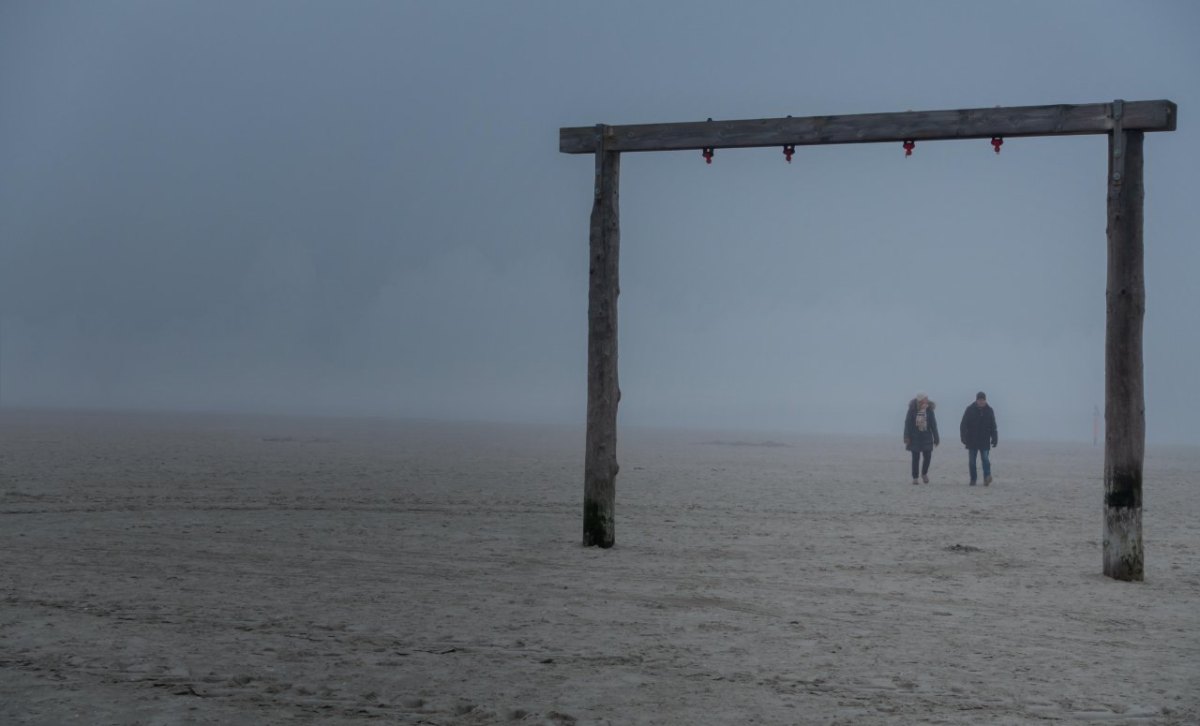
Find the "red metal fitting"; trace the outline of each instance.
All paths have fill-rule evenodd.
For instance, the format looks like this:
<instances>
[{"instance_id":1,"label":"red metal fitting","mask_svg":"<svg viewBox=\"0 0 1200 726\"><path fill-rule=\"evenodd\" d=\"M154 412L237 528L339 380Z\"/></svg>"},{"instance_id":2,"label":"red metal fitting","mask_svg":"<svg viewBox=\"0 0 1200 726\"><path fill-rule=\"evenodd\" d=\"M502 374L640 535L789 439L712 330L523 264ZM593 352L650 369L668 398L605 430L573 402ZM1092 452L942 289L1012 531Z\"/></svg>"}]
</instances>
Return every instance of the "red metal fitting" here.
<instances>
[{"instance_id":1,"label":"red metal fitting","mask_svg":"<svg viewBox=\"0 0 1200 726\"><path fill-rule=\"evenodd\" d=\"M915 147L915 142L912 140L905 140L903 143L903 147L905 151L905 156L907 157L912 155L912 152Z\"/></svg>"},{"instance_id":2,"label":"red metal fitting","mask_svg":"<svg viewBox=\"0 0 1200 726\"><path fill-rule=\"evenodd\" d=\"M1003 137L992 137L991 142L996 154L1000 153L1003 142Z\"/></svg>"},{"instance_id":3,"label":"red metal fitting","mask_svg":"<svg viewBox=\"0 0 1200 726\"><path fill-rule=\"evenodd\" d=\"M791 163L793 155L795 151L795 145L784 145L783 150L784 155L787 162Z\"/></svg>"},{"instance_id":4,"label":"red metal fitting","mask_svg":"<svg viewBox=\"0 0 1200 726\"><path fill-rule=\"evenodd\" d=\"M702 156L703 156L707 164L711 164L714 155L714 151L712 147L705 147L702 152Z\"/></svg>"}]
</instances>

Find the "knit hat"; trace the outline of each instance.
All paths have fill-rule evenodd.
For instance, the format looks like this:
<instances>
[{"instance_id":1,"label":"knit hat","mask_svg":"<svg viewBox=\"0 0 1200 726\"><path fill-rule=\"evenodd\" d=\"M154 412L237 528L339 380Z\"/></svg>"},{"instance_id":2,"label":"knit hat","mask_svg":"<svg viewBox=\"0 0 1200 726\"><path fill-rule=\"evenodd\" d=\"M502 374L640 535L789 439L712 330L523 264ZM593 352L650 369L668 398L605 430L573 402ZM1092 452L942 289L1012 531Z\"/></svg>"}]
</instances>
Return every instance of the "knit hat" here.
<instances>
[{"instance_id":1,"label":"knit hat","mask_svg":"<svg viewBox=\"0 0 1200 726\"><path fill-rule=\"evenodd\" d=\"M915 396L915 400L920 401L929 399L925 392L917 392Z\"/></svg>"},{"instance_id":2,"label":"knit hat","mask_svg":"<svg viewBox=\"0 0 1200 726\"><path fill-rule=\"evenodd\" d=\"M983 391L979 391L976 395L976 400L986 400L987 396L986 395Z\"/></svg>"}]
</instances>

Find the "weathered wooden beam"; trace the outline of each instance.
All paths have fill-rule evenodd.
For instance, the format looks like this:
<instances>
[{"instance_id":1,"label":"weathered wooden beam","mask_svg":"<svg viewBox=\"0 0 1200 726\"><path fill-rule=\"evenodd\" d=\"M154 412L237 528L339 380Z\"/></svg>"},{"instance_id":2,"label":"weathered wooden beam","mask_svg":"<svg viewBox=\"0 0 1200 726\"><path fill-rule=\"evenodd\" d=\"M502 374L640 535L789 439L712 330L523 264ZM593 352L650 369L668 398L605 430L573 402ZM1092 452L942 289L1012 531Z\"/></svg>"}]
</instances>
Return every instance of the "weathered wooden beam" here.
<instances>
[{"instance_id":1,"label":"weathered wooden beam","mask_svg":"<svg viewBox=\"0 0 1200 726\"><path fill-rule=\"evenodd\" d=\"M607 126L604 148L617 152L760 147L768 146L864 143L1004 137L1106 134L1113 129L1113 102L1081 105L1055 105L804 117ZM1128 131L1172 131L1176 126L1176 104L1166 100L1124 102L1123 128ZM595 127L566 127L560 129L560 152L573 154L594 153L598 145Z\"/></svg>"},{"instance_id":2,"label":"weathered wooden beam","mask_svg":"<svg viewBox=\"0 0 1200 726\"><path fill-rule=\"evenodd\" d=\"M616 453L616 433L617 411L620 395L617 371L617 298L619 294L619 153L608 150L603 140L607 127L599 126L592 130L596 140L595 193L590 225L588 331L587 416L585 440L583 538L583 546L612 547L615 542L615 482L618 469Z\"/></svg>"},{"instance_id":3,"label":"weathered wooden beam","mask_svg":"<svg viewBox=\"0 0 1200 726\"><path fill-rule=\"evenodd\" d=\"M1105 511L1103 541L1103 573L1114 579L1141 582L1144 578L1144 557L1142 541L1142 484L1145 432L1145 415L1143 362L1143 323L1145 302L1143 238L1143 131L1122 131L1119 126L1110 137L1107 212L1108 263L1106 301L1105 432Z\"/></svg>"}]
</instances>

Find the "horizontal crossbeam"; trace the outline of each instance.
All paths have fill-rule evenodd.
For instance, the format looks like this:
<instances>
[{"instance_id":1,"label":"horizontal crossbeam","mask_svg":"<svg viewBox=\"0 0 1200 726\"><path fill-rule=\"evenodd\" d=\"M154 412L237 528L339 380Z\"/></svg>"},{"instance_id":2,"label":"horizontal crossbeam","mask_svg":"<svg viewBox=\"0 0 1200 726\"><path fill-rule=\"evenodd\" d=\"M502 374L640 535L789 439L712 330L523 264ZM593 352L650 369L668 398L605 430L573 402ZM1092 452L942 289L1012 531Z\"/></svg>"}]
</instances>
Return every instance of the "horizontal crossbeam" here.
<instances>
[{"instance_id":1,"label":"horizontal crossbeam","mask_svg":"<svg viewBox=\"0 0 1200 726\"><path fill-rule=\"evenodd\" d=\"M1093 104L1008 107L867 114L610 126L566 127L560 129L560 152L573 154L594 153L602 142L606 151L623 152L817 145L1006 137L1107 134L1115 127L1130 131L1173 131L1176 127L1177 104L1165 100ZM1114 120L1114 106L1119 117Z\"/></svg>"}]
</instances>

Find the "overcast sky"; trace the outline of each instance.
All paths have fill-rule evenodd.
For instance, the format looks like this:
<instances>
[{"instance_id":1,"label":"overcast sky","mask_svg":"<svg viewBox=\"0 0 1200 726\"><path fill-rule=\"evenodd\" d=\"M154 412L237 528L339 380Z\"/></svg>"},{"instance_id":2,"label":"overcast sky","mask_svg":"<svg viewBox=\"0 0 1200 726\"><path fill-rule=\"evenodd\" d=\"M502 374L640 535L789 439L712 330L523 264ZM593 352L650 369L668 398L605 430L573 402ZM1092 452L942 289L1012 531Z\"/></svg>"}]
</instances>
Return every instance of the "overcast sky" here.
<instances>
[{"instance_id":1,"label":"overcast sky","mask_svg":"<svg viewBox=\"0 0 1200 726\"><path fill-rule=\"evenodd\" d=\"M1198 443L1200 159L1200 4L1189 2L560 2L52 2L9 0L0 4L0 406L234 410L583 423L585 410L587 254L593 158L558 153L558 128L569 126L1162 99L1179 103L1178 131L1145 137L1147 435L1151 442ZM989 392L1004 437L1091 441L1093 408L1103 405L1105 298L1105 138L1009 139L998 157L986 140L920 143L909 159L897 143L801 148L789 166L778 149L720 150L709 167L696 151L624 155L621 176L620 421L625 424L899 434L906 402L920 389L940 403L949 430L979 388Z\"/></svg>"}]
</instances>

